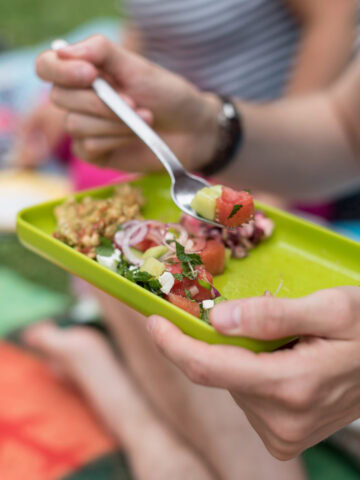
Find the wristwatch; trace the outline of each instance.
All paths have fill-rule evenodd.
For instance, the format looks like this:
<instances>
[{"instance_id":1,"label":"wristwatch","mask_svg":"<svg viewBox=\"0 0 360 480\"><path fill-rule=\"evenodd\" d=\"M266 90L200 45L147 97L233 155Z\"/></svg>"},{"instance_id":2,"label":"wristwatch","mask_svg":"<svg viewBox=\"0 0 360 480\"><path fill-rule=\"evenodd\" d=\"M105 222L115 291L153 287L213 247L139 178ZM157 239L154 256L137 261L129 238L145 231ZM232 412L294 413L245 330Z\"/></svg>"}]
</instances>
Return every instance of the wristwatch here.
<instances>
[{"instance_id":1,"label":"wristwatch","mask_svg":"<svg viewBox=\"0 0 360 480\"><path fill-rule=\"evenodd\" d=\"M209 163L202 167L199 173L205 176L211 176L218 173L229 165L233 161L243 142L243 127L241 117L235 105L229 96L219 96L222 103L221 109L218 115L218 139L215 153Z\"/></svg>"}]
</instances>

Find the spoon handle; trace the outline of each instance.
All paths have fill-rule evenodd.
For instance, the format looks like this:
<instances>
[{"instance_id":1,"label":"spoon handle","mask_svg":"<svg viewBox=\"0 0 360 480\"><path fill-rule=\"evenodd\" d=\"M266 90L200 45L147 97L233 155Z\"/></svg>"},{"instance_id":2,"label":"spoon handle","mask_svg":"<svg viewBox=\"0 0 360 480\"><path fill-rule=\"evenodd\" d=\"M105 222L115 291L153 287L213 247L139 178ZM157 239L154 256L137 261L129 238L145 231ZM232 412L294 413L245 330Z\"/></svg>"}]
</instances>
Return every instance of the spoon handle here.
<instances>
[{"instance_id":1,"label":"spoon handle","mask_svg":"<svg viewBox=\"0 0 360 480\"><path fill-rule=\"evenodd\" d=\"M148 146L157 157L166 169L171 178L173 184L176 177L185 173L185 169L174 154L167 145L142 119L117 93L103 78L99 77L92 83L92 88L100 99ZM65 47L68 43L64 40L55 40L52 44L52 49L55 51Z\"/></svg>"}]
</instances>

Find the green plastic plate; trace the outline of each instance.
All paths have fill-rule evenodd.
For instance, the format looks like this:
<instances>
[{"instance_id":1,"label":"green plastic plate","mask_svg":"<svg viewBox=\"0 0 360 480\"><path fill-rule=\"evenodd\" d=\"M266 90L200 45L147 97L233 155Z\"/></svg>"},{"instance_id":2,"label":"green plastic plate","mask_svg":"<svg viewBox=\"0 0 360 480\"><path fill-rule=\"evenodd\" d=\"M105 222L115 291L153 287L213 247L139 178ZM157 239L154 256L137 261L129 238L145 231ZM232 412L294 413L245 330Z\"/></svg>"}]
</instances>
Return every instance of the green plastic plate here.
<instances>
[{"instance_id":1,"label":"green plastic plate","mask_svg":"<svg viewBox=\"0 0 360 480\"><path fill-rule=\"evenodd\" d=\"M252 296L262 296L266 289L274 293L281 284L278 297L299 297L323 288L347 285L360 285L360 244L313 224L274 208L258 204L275 222L275 232L273 236L251 252L247 258L239 260L232 259L224 274L215 278L215 285L226 298L235 299ZM145 315L157 314L166 317L186 333L198 339L211 343L233 344L256 351L271 351L286 343L288 339L268 342L238 337L227 337L219 334L210 326L198 319L125 279L55 239L52 235L55 228L54 207L65 199L61 199L25 209L17 217L17 231L20 239L24 245L63 268L80 277L137 310ZM170 198L168 177L161 175L150 175L131 182L142 187L147 203L143 213L145 218L176 222L181 214ZM103 198L112 194L113 186L83 192L77 195L78 200L87 195L98 198Z\"/></svg>"}]
</instances>

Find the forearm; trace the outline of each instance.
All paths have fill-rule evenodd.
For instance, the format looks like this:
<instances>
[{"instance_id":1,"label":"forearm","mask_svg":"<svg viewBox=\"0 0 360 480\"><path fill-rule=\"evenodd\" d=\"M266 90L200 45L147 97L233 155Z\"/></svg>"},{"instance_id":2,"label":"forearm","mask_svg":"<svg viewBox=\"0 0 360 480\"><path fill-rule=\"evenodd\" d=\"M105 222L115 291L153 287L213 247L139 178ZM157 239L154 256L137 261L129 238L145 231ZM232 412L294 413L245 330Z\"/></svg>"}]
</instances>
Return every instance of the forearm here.
<instances>
[{"instance_id":1,"label":"forearm","mask_svg":"<svg viewBox=\"0 0 360 480\"><path fill-rule=\"evenodd\" d=\"M347 64L350 58L354 42L355 26L355 15L346 15L339 19L335 17L319 19L304 27L294 65L286 90L285 95L295 95L315 91L325 87L337 79Z\"/></svg>"},{"instance_id":2,"label":"forearm","mask_svg":"<svg viewBox=\"0 0 360 480\"><path fill-rule=\"evenodd\" d=\"M322 199L350 188L360 182L360 164L347 135L346 127L326 94L309 97L289 99L267 105L250 105L239 102L238 106L243 118L245 139L236 161L222 174L224 182L240 185L280 194L290 199Z\"/></svg>"},{"instance_id":3,"label":"forearm","mask_svg":"<svg viewBox=\"0 0 360 480\"><path fill-rule=\"evenodd\" d=\"M356 25L357 0L282 0L299 24L300 36L297 54L295 55L293 67L286 90L286 95L302 94L316 91L329 85L341 74L351 55L353 49Z\"/></svg>"}]
</instances>

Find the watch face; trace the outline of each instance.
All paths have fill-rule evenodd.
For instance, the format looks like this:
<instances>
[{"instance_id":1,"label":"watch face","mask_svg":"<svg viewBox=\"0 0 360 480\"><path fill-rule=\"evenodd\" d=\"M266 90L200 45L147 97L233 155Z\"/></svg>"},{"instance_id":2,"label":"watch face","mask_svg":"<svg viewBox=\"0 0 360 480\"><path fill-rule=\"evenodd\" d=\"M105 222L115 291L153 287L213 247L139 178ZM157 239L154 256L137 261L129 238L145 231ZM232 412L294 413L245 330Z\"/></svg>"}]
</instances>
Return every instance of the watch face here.
<instances>
[{"instance_id":1,"label":"watch face","mask_svg":"<svg viewBox=\"0 0 360 480\"><path fill-rule=\"evenodd\" d=\"M235 116L235 111L233 105L229 103L224 103L223 106L223 112L226 117L231 119L232 118Z\"/></svg>"}]
</instances>

